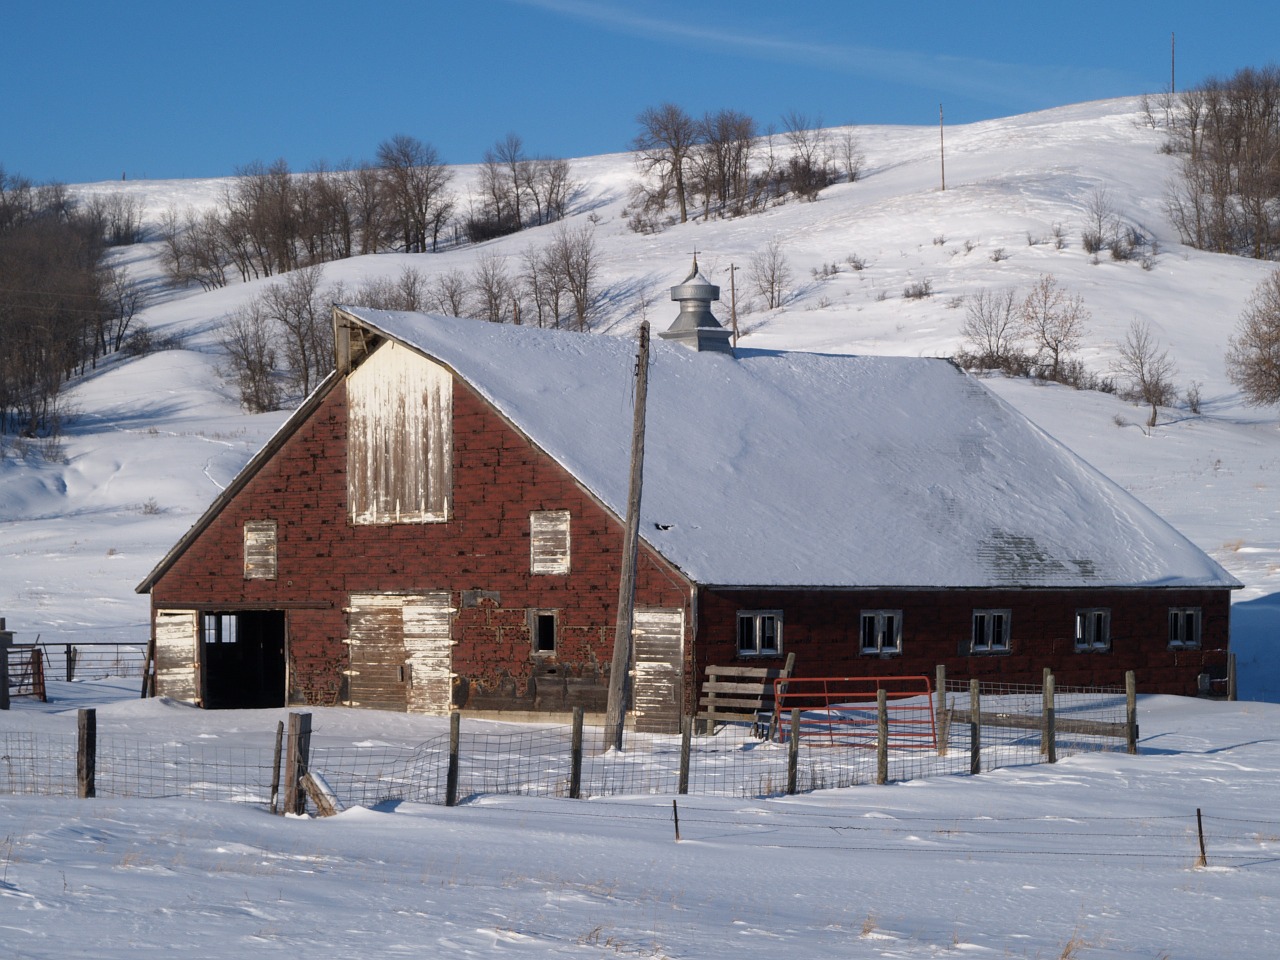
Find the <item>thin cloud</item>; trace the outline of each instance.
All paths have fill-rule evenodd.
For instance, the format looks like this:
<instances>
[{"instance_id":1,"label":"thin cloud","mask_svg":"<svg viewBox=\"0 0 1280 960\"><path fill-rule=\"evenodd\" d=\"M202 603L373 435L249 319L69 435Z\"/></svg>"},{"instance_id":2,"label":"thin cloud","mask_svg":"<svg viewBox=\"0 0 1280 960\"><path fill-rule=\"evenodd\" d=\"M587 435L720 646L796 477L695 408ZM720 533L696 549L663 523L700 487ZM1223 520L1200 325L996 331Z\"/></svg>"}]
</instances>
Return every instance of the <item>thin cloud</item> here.
<instances>
[{"instance_id":1,"label":"thin cloud","mask_svg":"<svg viewBox=\"0 0 1280 960\"><path fill-rule=\"evenodd\" d=\"M709 45L760 60L798 64L842 74L889 81L922 89L941 90L999 104L1019 106L1057 95L1059 91L1102 90L1131 82L1116 71L1010 63L968 57L948 56L850 44L834 44L774 38L708 25L703 21L675 21L637 15L610 5L580 0L506 0L510 2L591 23L614 32L651 39L660 39L703 48ZM1041 91L1040 99L1030 91Z\"/></svg>"}]
</instances>

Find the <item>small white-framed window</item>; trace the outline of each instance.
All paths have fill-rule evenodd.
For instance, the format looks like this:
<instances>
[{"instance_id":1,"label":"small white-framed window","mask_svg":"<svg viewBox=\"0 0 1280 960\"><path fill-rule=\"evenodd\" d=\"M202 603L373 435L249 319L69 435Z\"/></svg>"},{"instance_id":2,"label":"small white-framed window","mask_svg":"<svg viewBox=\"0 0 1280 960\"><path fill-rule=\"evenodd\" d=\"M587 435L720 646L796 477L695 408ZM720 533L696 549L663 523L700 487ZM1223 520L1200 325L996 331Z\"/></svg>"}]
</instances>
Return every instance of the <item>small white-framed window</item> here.
<instances>
[{"instance_id":1,"label":"small white-framed window","mask_svg":"<svg viewBox=\"0 0 1280 960\"><path fill-rule=\"evenodd\" d=\"M1201 631L1202 621L1201 608L1196 607L1169 608L1169 648L1174 649L1198 649L1201 645Z\"/></svg>"},{"instance_id":2,"label":"small white-framed window","mask_svg":"<svg viewBox=\"0 0 1280 960\"><path fill-rule=\"evenodd\" d=\"M1010 609L974 609L973 615L970 651L975 654L1006 653L1011 649L1010 631L1011 613Z\"/></svg>"},{"instance_id":3,"label":"small white-framed window","mask_svg":"<svg viewBox=\"0 0 1280 960\"><path fill-rule=\"evenodd\" d=\"M225 613L203 613L201 617L201 634L204 644L235 643L237 639L237 618L235 614Z\"/></svg>"},{"instance_id":4,"label":"small white-framed window","mask_svg":"<svg viewBox=\"0 0 1280 960\"><path fill-rule=\"evenodd\" d=\"M557 653L558 641L558 614L556 610L529 610L529 623L532 645L532 650L535 656L553 656Z\"/></svg>"},{"instance_id":5,"label":"small white-framed window","mask_svg":"<svg viewBox=\"0 0 1280 960\"><path fill-rule=\"evenodd\" d=\"M1077 609L1075 620L1075 649L1079 652L1107 652L1111 648L1110 625L1110 608Z\"/></svg>"},{"instance_id":6,"label":"small white-framed window","mask_svg":"<svg viewBox=\"0 0 1280 960\"><path fill-rule=\"evenodd\" d=\"M273 520L251 520L244 523L243 530L244 580L256 579L275 580L277 575L277 522Z\"/></svg>"},{"instance_id":7,"label":"small white-framed window","mask_svg":"<svg viewBox=\"0 0 1280 960\"><path fill-rule=\"evenodd\" d=\"M861 653L867 655L888 656L902 654L902 610L865 610L861 612L860 645Z\"/></svg>"},{"instance_id":8,"label":"small white-framed window","mask_svg":"<svg viewBox=\"0 0 1280 960\"><path fill-rule=\"evenodd\" d=\"M530 574L568 574L570 570L570 511L566 510L531 511L530 518Z\"/></svg>"},{"instance_id":9,"label":"small white-framed window","mask_svg":"<svg viewBox=\"0 0 1280 960\"><path fill-rule=\"evenodd\" d=\"M780 655L782 651L782 629L783 619L781 610L747 610L738 612L737 621L737 648L739 656L773 656Z\"/></svg>"}]
</instances>

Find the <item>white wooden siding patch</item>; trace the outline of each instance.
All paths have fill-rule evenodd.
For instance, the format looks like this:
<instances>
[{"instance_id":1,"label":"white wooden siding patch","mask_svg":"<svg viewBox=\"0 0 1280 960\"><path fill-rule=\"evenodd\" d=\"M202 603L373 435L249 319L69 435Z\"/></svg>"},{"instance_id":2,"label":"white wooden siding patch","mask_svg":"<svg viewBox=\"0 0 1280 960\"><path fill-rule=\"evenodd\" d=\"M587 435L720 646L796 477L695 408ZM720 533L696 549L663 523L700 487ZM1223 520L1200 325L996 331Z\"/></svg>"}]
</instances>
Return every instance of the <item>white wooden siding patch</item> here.
<instances>
[{"instance_id":1,"label":"white wooden siding patch","mask_svg":"<svg viewBox=\"0 0 1280 960\"><path fill-rule=\"evenodd\" d=\"M684 612L682 608L637 608L634 615L633 631L635 659L634 705L636 729L642 732L671 732L678 730L682 703Z\"/></svg>"},{"instance_id":2,"label":"white wooden siding patch","mask_svg":"<svg viewBox=\"0 0 1280 960\"><path fill-rule=\"evenodd\" d=\"M198 618L196 610L162 610L156 612L155 633L156 694L178 700L195 702L199 700L197 677L198 651Z\"/></svg>"},{"instance_id":3,"label":"white wooden siding patch","mask_svg":"<svg viewBox=\"0 0 1280 960\"><path fill-rule=\"evenodd\" d=\"M447 591L406 599L402 610L405 652L409 671L408 710L415 713L447 715L452 705L452 683L451 628L453 609Z\"/></svg>"},{"instance_id":4,"label":"white wooden siding patch","mask_svg":"<svg viewBox=\"0 0 1280 960\"><path fill-rule=\"evenodd\" d=\"M549 511L535 511L530 514L530 538L531 574L566 574L570 572L570 510L553 510Z\"/></svg>"},{"instance_id":5,"label":"white wooden siding patch","mask_svg":"<svg viewBox=\"0 0 1280 960\"><path fill-rule=\"evenodd\" d=\"M277 522L273 519L272 520L246 521L244 525L244 578L274 580L277 575Z\"/></svg>"},{"instance_id":6,"label":"white wooden siding patch","mask_svg":"<svg viewBox=\"0 0 1280 960\"><path fill-rule=\"evenodd\" d=\"M352 521L358 525L447 521L450 509L452 473L452 379L447 370L392 341L380 345L348 378L348 468L349 500Z\"/></svg>"}]
</instances>

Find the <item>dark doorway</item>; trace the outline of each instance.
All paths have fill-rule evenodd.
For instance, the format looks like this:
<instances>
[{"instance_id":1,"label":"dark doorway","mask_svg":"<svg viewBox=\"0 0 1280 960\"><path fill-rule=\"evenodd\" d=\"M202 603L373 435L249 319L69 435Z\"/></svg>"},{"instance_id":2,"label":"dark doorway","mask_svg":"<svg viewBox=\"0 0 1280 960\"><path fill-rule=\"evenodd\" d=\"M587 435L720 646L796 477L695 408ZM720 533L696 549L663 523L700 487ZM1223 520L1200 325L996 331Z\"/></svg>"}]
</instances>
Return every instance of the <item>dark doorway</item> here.
<instances>
[{"instance_id":1,"label":"dark doorway","mask_svg":"<svg viewBox=\"0 0 1280 960\"><path fill-rule=\"evenodd\" d=\"M281 611L240 611L236 612L205 612L201 618L202 662L205 707L213 709L280 708L286 703L285 614Z\"/></svg>"}]
</instances>

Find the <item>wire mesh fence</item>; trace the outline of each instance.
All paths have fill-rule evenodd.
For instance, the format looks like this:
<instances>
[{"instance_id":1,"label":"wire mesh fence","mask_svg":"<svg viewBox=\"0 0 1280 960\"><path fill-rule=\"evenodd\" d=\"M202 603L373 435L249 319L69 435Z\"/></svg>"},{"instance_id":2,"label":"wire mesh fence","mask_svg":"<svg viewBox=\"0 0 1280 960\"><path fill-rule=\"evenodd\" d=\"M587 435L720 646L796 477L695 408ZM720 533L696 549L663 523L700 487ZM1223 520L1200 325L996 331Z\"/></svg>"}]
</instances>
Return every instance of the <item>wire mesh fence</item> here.
<instances>
[{"instance_id":1,"label":"wire mesh fence","mask_svg":"<svg viewBox=\"0 0 1280 960\"><path fill-rule=\"evenodd\" d=\"M574 729L568 725L495 732L460 724L455 750L446 734L415 745L311 745L308 766L323 778L343 806L372 806L394 800L438 804L486 795L512 794L551 797L689 793L712 796L757 797L874 783L881 779L901 781L1043 762L1049 754L1044 736L1044 700L1040 688L983 684L976 710L967 685L948 684L938 704L938 741L928 750L913 741L879 751L876 740L797 737L795 742L765 739L760 725L726 722L710 734L690 736L687 758L683 736L629 733L622 750L613 749L602 728L585 727L575 772ZM96 737L96 795L122 797L180 797L271 804L282 774L273 730L239 744L104 734ZM0 731L0 794L77 795L78 740L75 735ZM1119 689L1065 688L1054 695L1056 755L1125 748L1126 693ZM451 762L457 788L449 790Z\"/></svg>"}]
</instances>

